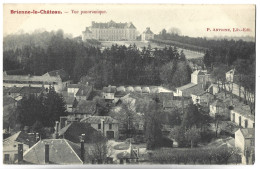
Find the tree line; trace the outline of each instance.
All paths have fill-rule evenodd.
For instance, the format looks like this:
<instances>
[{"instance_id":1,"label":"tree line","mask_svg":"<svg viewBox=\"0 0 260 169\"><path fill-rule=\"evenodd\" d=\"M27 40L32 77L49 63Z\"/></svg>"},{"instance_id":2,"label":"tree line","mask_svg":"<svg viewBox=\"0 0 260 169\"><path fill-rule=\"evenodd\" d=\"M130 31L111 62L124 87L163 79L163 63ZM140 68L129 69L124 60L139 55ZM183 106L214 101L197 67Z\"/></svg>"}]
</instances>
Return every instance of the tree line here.
<instances>
[{"instance_id":1,"label":"tree line","mask_svg":"<svg viewBox=\"0 0 260 169\"><path fill-rule=\"evenodd\" d=\"M162 50L156 49L152 50L150 45L140 50L134 44L127 47L125 46L113 45L109 48L106 48L101 50L98 42L94 41L83 42L77 38L71 39L67 38L61 30L54 33L39 33L42 35L32 34L29 38L25 39L29 43L22 43L25 45L16 45L14 40L9 39L19 39L25 35L11 35L4 39L5 44L7 44L4 51L4 70L23 69L27 74L36 75L41 75L49 71L60 69L64 69L69 74L71 79L76 83L80 80L81 77L87 77L88 80L94 84L97 89L107 85L158 85L163 84L165 85L178 87L189 82L191 70L190 70L184 54L183 52L178 52L177 47L166 47ZM32 39L44 36L48 36L39 43ZM174 80L171 79L174 77L179 77Z\"/></svg>"}]
</instances>

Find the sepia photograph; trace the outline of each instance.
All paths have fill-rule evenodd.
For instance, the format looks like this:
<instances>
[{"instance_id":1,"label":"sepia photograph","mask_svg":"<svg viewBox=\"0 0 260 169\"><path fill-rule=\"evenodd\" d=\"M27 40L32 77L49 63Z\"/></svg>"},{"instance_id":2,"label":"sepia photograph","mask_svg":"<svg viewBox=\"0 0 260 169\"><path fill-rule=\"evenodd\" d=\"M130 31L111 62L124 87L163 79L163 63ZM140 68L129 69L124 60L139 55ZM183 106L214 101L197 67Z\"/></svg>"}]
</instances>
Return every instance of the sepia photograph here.
<instances>
[{"instance_id":1,"label":"sepia photograph","mask_svg":"<svg viewBox=\"0 0 260 169\"><path fill-rule=\"evenodd\" d=\"M255 164L256 56L256 4L110 4L99 4L3 3L3 40L2 61L3 65L2 84L2 128L3 143L2 162L3 166L16 165L153 165L231 165L238 166Z\"/></svg>"}]
</instances>

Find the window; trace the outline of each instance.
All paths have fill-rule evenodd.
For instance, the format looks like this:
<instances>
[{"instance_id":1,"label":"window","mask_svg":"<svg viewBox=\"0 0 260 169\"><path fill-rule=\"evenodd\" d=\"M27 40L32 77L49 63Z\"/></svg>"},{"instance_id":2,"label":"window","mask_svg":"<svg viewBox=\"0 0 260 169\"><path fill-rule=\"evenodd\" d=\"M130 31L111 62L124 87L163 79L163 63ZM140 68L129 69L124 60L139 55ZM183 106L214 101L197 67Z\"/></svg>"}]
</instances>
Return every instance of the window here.
<instances>
[{"instance_id":1,"label":"window","mask_svg":"<svg viewBox=\"0 0 260 169\"><path fill-rule=\"evenodd\" d=\"M112 129L112 124L109 124L109 129Z\"/></svg>"},{"instance_id":2,"label":"window","mask_svg":"<svg viewBox=\"0 0 260 169\"><path fill-rule=\"evenodd\" d=\"M255 128L255 123L253 123L253 128Z\"/></svg>"},{"instance_id":3,"label":"window","mask_svg":"<svg viewBox=\"0 0 260 169\"><path fill-rule=\"evenodd\" d=\"M10 155L8 154L4 154L4 160L5 162L9 161Z\"/></svg>"},{"instance_id":4,"label":"window","mask_svg":"<svg viewBox=\"0 0 260 169\"><path fill-rule=\"evenodd\" d=\"M101 129L101 124L98 124L98 129Z\"/></svg>"},{"instance_id":5,"label":"window","mask_svg":"<svg viewBox=\"0 0 260 169\"><path fill-rule=\"evenodd\" d=\"M248 120L245 120L245 128L248 128Z\"/></svg>"}]
</instances>

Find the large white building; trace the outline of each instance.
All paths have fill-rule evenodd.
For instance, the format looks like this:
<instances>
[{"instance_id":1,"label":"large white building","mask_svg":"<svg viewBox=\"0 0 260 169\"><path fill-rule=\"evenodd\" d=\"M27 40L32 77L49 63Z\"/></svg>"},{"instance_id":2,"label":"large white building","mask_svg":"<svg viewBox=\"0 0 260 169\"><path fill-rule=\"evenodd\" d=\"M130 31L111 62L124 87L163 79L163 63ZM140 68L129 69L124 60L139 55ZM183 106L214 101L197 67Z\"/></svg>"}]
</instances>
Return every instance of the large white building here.
<instances>
[{"instance_id":1,"label":"large white building","mask_svg":"<svg viewBox=\"0 0 260 169\"><path fill-rule=\"evenodd\" d=\"M82 32L82 40L84 41L88 39L94 39L104 41L111 41L130 40L136 40L136 28L133 24L132 22L126 23L117 23L111 20L110 22L104 23L98 23L93 21L91 26L90 27L86 27L85 31Z\"/></svg>"}]
</instances>

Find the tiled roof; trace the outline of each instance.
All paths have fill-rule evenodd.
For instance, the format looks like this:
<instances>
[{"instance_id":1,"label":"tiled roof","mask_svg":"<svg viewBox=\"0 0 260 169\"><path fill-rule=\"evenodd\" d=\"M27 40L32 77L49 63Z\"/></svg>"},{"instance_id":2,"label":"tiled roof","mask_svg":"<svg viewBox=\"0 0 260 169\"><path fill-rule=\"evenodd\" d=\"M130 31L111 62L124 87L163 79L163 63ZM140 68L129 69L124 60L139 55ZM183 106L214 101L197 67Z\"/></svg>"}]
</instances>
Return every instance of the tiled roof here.
<instances>
[{"instance_id":1,"label":"tiled roof","mask_svg":"<svg viewBox=\"0 0 260 169\"><path fill-rule=\"evenodd\" d=\"M253 128L242 128L238 130L241 130L242 135L243 133L244 138L248 139L249 138L255 138L255 129Z\"/></svg>"},{"instance_id":2,"label":"tiled roof","mask_svg":"<svg viewBox=\"0 0 260 169\"><path fill-rule=\"evenodd\" d=\"M200 96L205 94L206 93L208 92L206 91L205 91L201 88L198 89L200 90L196 90L192 92L193 95Z\"/></svg>"},{"instance_id":3,"label":"tiled roof","mask_svg":"<svg viewBox=\"0 0 260 169\"><path fill-rule=\"evenodd\" d=\"M90 30L87 26L84 32L87 33L92 33L92 31L90 31Z\"/></svg>"},{"instance_id":4,"label":"tiled roof","mask_svg":"<svg viewBox=\"0 0 260 169\"><path fill-rule=\"evenodd\" d=\"M131 28L135 29L135 26L131 23L117 23L111 20L111 21L106 23L102 23L92 22L92 26L90 27L95 28L117 28L121 29L126 28Z\"/></svg>"},{"instance_id":5,"label":"tiled roof","mask_svg":"<svg viewBox=\"0 0 260 169\"><path fill-rule=\"evenodd\" d=\"M48 144L49 146L49 163L52 164L83 164L82 160L80 158L80 146L65 139L45 139L39 141L32 147L25 152L23 158L25 162L33 164L45 164L45 145Z\"/></svg>"},{"instance_id":6,"label":"tiled roof","mask_svg":"<svg viewBox=\"0 0 260 169\"><path fill-rule=\"evenodd\" d=\"M59 131L59 137L63 137L68 140L75 143L80 143L80 138L81 134L85 134L84 142L86 143L90 143L91 142L94 135L100 134L96 129L92 128L90 124L81 122L73 122L63 128Z\"/></svg>"},{"instance_id":7,"label":"tiled roof","mask_svg":"<svg viewBox=\"0 0 260 169\"><path fill-rule=\"evenodd\" d=\"M147 27L145 31L142 33L147 34L153 34L153 33L150 29L150 27Z\"/></svg>"},{"instance_id":8,"label":"tiled roof","mask_svg":"<svg viewBox=\"0 0 260 169\"><path fill-rule=\"evenodd\" d=\"M40 93L45 91L46 90L42 87L31 87L25 86L21 88L23 89L20 90L21 95L22 94L36 93Z\"/></svg>"},{"instance_id":9,"label":"tiled roof","mask_svg":"<svg viewBox=\"0 0 260 169\"><path fill-rule=\"evenodd\" d=\"M90 94L92 90L92 86L88 86L82 85L79 89L76 94L76 96L87 96L87 98Z\"/></svg>"},{"instance_id":10,"label":"tiled roof","mask_svg":"<svg viewBox=\"0 0 260 169\"><path fill-rule=\"evenodd\" d=\"M35 76L29 75L31 76L27 75L4 75L3 78L3 80L21 81L23 82L24 81L28 81L26 82L30 81L35 82L35 81L39 82L37 81L42 82L58 82L62 79L60 77L46 76Z\"/></svg>"},{"instance_id":11,"label":"tiled roof","mask_svg":"<svg viewBox=\"0 0 260 169\"><path fill-rule=\"evenodd\" d=\"M192 83L188 83L190 84L187 84L183 86L176 88L177 89L182 90L180 91L184 90L197 86L197 84Z\"/></svg>"},{"instance_id":12,"label":"tiled roof","mask_svg":"<svg viewBox=\"0 0 260 169\"><path fill-rule=\"evenodd\" d=\"M64 97L63 95L64 101L65 99L66 104L71 105L74 103L75 99L74 97Z\"/></svg>"},{"instance_id":13,"label":"tiled roof","mask_svg":"<svg viewBox=\"0 0 260 169\"><path fill-rule=\"evenodd\" d=\"M18 142L31 146L35 144L36 142L35 137L34 135L30 135L22 131L20 131L11 136L3 140L4 144L6 144L11 143L15 141Z\"/></svg>"},{"instance_id":14,"label":"tiled roof","mask_svg":"<svg viewBox=\"0 0 260 169\"><path fill-rule=\"evenodd\" d=\"M109 116L89 116L91 117L87 117L81 120L81 122L84 122L92 124L97 124L101 123L101 120L104 120L104 123L108 124L111 123L118 123L118 121Z\"/></svg>"},{"instance_id":15,"label":"tiled roof","mask_svg":"<svg viewBox=\"0 0 260 169\"><path fill-rule=\"evenodd\" d=\"M122 97L126 95L127 93L123 91L116 91L115 93L115 97Z\"/></svg>"},{"instance_id":16,"label":"tiled roof","mask_svg":"<svg viewBox=\"0 0 260 169\"><path fill-rule=\"evenodd\" d=\"M91 115L95 113L96 109L96 103L93 101L84 100L80 100L77 105L73 112L74 113L87 114Z\"/></svg>"}]
</instances>

